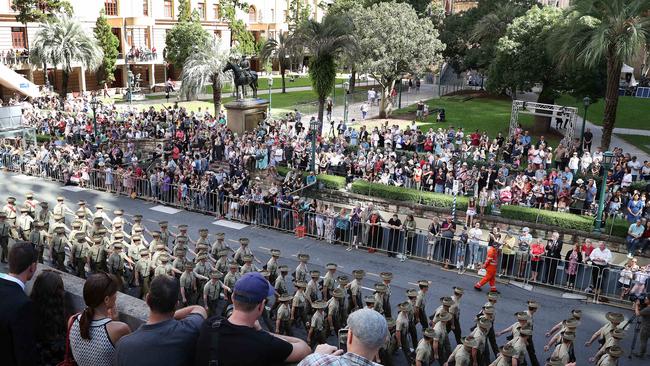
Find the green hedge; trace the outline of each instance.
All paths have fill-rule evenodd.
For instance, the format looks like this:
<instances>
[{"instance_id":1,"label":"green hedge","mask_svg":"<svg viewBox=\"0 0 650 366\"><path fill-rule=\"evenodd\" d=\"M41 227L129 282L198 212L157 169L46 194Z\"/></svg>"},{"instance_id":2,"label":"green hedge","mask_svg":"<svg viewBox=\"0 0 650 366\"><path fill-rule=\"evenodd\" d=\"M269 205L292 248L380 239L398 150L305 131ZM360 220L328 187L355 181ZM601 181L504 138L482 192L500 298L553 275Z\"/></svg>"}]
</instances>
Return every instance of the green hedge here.
<instances>
[{"instance_id":1,"label":"green hedge","mask_svg":"<svg viewBox=\"0 0 650 366\"><path fill-rule=\"evenodd\" d=\"M613 220L613 224L610 218L606 223L603 229L603 233L609 234L611 228L611 235L614 236L626 238L627 234L630 225L631 224L624 219L618 218Z\"/></svg>"},{"instance_id":2,"label":"green hedge","mask_svg":"<svg viewBox=\"0 0 650 366\"><path fill-rule=\"evenodd\" d=\"M649 183L650 182L642 181L636 181L638 182L634 182L630 185L630 189L631 191L636 190L643 192L645 191L646 187Z\"/></svg>"},{"instance_id":3,"label":"green hedge","mask_svg":"<svg viewBox=\"0 0 650 366\"><path fill-rule=\"evenodd\" d=\"M52 138L50 135L38 134L37 133L36 138L37 143L51 142Z\"/></svg>"},{"instance_id":4,"label":"green hedge","mask_svg":"<svg viewBox=\"0 0 650 366\"><path fill-rule=\"evenodd\" d=\"M322 183L326 188L331 189L335 189L335 190L344 188L346 184L346 180L345 177L323 174L317 176L318 181ZM276 170L280 175L285 176L292 170L287 167L283 166L276 166ZM308 176L307 172L303 172L303 178Z\"/></svg>"},{"instance_id":5,"label":"green hedge","mask_svg":"<svg viewBox=\"0 0 650 366\"><path fill-rule=\"evenodd\" d=\"M507 205L503 205L500 209L502 217L516 220L543 224L564 229L570 229L591 232L593 229L593 218L567 213L543 210L535 208Z\"/></svg>"},{"instance_id":6,"label":"green hedge","mask_svg":"<svg viewBox=\"0 0 650 366\"><path fill-rule=\"evenodd\" d=\"M442 208L451 209L453 205L453 196L445 194L435 193L413 189L386 185L378 183L371 183L361 180L357 180L352 185L351 189L354 193L377 197L394 200L413 202L437 208ZM457 209L464 212L467 208L468 202L468 198L463 196L457 196Z\"/></svg>"}]
</instances>

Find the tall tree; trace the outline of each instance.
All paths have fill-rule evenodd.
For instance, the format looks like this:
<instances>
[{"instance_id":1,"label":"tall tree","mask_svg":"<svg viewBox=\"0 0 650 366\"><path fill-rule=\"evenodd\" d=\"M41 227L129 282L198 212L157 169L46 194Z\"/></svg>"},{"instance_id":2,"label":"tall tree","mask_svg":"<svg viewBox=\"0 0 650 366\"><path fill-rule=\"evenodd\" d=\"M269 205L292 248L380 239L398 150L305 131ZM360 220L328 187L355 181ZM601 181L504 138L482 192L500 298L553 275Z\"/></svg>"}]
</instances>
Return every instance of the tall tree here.
<instances>
[{"instance_id":1,"label":"tall tree","mask_svg":"<svg viewBox=\"0 0 650 366\"><path fill-rule=\"evenodd\" d=\"M289 3L287 11L287 17L286 21L288 25L290 31L294 31L297 27L310 17L311 13L311 6L303 0L289 0Z\"/></svg>"},{"instance_id":2,"label":"tall tree","mask_svg":"<svg viewBox=\"0 0 650 366\"><path fill-rule=\"evenodd\" d=\"M116 63L119 52L119 39L114 35L106 17L104 9L100 10L100 16L97 18L94 33L99 45L103 52L103 56L101 65L98 70L100 84L105 83L109 85L115 81L114 73L116 68Z\"/></svg>"},{"instance_id":3,"label":"tall tree","mask_svg":"<svg viewBox=\"0 0 650 366\"><path fill-rule=\"evenodd\" d=\"M212 85L213 98L213 102L215 110L215 115L218 115L221 109L222 86L229 80L229 74L222 72L231 55L228 45L221 39L215 38L205 46L193 53L186 59L181 76L182 83L181 90L181 95L187 95L190 99L194 99L204 87L208 83Z\"/></svg>"},{"instance_id":4,"label":"tall tree","mask_svg":"<svg viewBox=\"0 0 650 366\"><path fill-rule=\"evenodd\" d=\"M561 45L557 56L562 65L570 64L573 60L577 60L587 67L594 67L604 60L606 62L607 78L605 97L605 105L601 146L605 149L609 148L617 114L619 79L623 63L638 54L650 39L650 18L647 14L650 10L650 0L575 0L569 9L567 22L570 26L555 33L556 42Z\"/></svg>"},{"instance_id":5,"label":"tall tree","mask_svg":"<svg viewBox=\"0 0 650 366\"><path fill-rule=\"evenodd\" d=\"M63 74L62 83L62 103L67 93L69 76L72 71L74 64L80 64L90 71L96 71L102 62L103 52L93 34L89 32L78 22L63 15L63 17L53 18L42 24L36 36L30 52L30 62L35 65L50 64L60 68Z\"/></svg>"},{"instance_id":6,"label":"tall tree","mask_svg":"<svg viewBox=\"0 0 650 366\"><path fill-rule=\"evenodd\" d=\"M178 0L178 21L181 22L187 22L191 21L192 17L192 12L190 0Z\"/></svg>"},{"instance_id":7,"label":"tall tree","mask_svg":"<svg viewBox=\"0 0 650 366\"><path fill-rule=\"evenodd\" d=\"M226 20L228 24L230 32L230 46L235 49L236 53L244 55L252 55L256 53L256 44L254 36L248 29L243 20L239 19L236 14L237 10L248 11L249 6L246 2L238 0L220 0L220 10L222 15Z\"/></svg>"},{"instance_id":8,"label":"tall tree","mask_svg":"<svg viewBox=\"0 0 650 366\"><path fill-rule=\"evenodd\" d=\"M361 71L369 73L382 87L380 118L384 118L391 113L393 104L391 94L396 82L406 73L419 73L423 71L439 59L444 46L438 38L438 33L430 19L425 18L419 19L414 9L406 3L382 2L367 9L357 8L352 11L352 19L355 26L354 35L358 45L358 52L361 62L359 66ZM376 31L381 28L381 32Z\"/></svg>"},{"instance_id":9,"label":"tall tree","mask_svg":"<svg viewBox=\"0 0 650 366\"><path fill-rule=\"evenodd\" d=\"M286 93L286 89L285 76L286 70L290 68L291 63L291 59L295 57L295 47L292 43L290 34L286 33L280 33L277 39L271 38L266 41L262 47L260 54L263 63L269 60L275 60L277 61L282 81L282 93Z\"/></svg>"},{"instance_id":10,"label":"tall tree","mask_svg":"<svg viewBox=\"0 0 650 366\"><path fill-rule=\"evenodd\" d=\"M209 34L202 26L199 21L194 18L189 21L182 21L176 24L166 35L166 58L177 68L182 68L185 61L191 54L205 47L210 38Z\"/></svg>"},{"instance_id":11,"label":"tall tree","mask_svg":"<svg viewBox=\"0 0 650 366\"><path fill-rule=\"evenodd\" d=\"M350 33L352 25L349 18L335 15L328 14L319 22L313 19L309 19L302 23L295 33L296 40L296 44L307 49L310 56L309 63L309 72L314 90L318 96L319 103L318 120L322 123L326 98L333 88L335 83L336 73L336 61L338 56L345 50L354 47L355 43Z\"/></svg>"},{"instance_id":12,"label":"tall tree","mask_svg":"<svg viewBox=\"0 0 650 366\"><path fill-rule=\"evenodd\" d=\"M66 0L13 0L11 6L12 10L17 11L16 20L23 24L26 24L30 22L39 22L52 17L58 14L63 14L69 16L73 14L73 9L70 3Z\"/></svg>"}]
</instances>

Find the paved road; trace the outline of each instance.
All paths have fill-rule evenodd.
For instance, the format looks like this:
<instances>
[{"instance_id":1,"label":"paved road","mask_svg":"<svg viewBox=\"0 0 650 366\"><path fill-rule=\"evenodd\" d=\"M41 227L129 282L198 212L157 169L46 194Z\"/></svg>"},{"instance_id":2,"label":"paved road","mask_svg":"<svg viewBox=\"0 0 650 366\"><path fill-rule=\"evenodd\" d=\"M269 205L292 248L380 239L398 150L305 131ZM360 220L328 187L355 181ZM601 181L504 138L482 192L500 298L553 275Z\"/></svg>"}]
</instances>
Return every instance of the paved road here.
<instances>
[{"instance_id":1,"label":"paved road","mask_svg":"<svg viewBox=\"0 0 650 366\"><path fill-rule=\"evenodd\" d=\"M117 208L123 209L130 215L140 213L145 216L145 223L150 230L155 229L159 220L169 220L171 227L183 223L190 224L190 233L194 239L199 228L208 227L211 233L225 231L228 244L234 247L239 236L251 238L251 248L262 261L269 259L268 248L282 249L281 263L293 268L297 265L296 253L307 252L311 254L309 269L317 269L324 273L324 265L329 262L339 263L340 273L350 275L353 269L365 269L368 273L364 283L364 295L370 295L372 284L379 281L378 273L388 270L395 274L391 300L394 310L396 304L404 300L406 288L414 288L417 280L426 279L433 282L427 297L426 311L431 314L439 304L439 297L451 295L453 285L468 289L462 301L461 326L465 335L473 322L473 316L485 302L485 292L475 292L471 288L477 278L470 276L460 276L454 272L445 271L436 266L414 261L399 262L380 254L371 254L361 251L346 252L343 247L330 245L310 238L298 239L289 234L258 227L238 225L228 222L224 223L229 227L214 225L215 219L209 216L183 211L160 212L155 204L94 191L73 191L56 183L33 177L0 172L2 199L13 194L21 203L26 191L33 191L37 199L53 203L57 195L64 195L69 205L80 199L86 200L91 208L95 203L102 202L109 212ZM499 288L502 294L498 304L495 328L499 331L515 322L514 313L524 309L524 304L527 299L537 300L542 305L535 320L535 345L540 362L551 354L543 352L544 338L543 334L557 322L567 317L571 308L583 309L583 321L579 328L575 350L579 365L587 365L587 359L597 350L584 347L584 342L604 323L604 314L608 311L619 311L612 307L600 304L585 303L575 300L562 298L561 293L537 288L531 292L521 288L500 284ZM646 365L647 361L624 358L619 365ZM632 333L631 328L622 344L627 353L630 349ZM405 364L401 354L395 356L398 365ZM505 343L505 336L497 340L499 344ZM627 318L631 315L629 311L623 311ZM336 340L331 336L330 344Z\"/></svg>"}]
</instances>

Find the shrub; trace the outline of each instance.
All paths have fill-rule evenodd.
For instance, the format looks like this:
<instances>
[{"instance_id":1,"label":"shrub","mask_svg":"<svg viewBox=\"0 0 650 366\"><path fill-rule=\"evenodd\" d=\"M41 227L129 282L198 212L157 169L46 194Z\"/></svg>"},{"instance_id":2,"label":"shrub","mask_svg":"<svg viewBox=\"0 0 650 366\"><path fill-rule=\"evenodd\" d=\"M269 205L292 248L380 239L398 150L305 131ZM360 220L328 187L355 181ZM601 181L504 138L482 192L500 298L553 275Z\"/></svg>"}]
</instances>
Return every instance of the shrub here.
<instances>
[{"instance_id":1,"label":"shrub","mask_svg":"<svg viewBox=\"0 0 650 366\"><path fill-rule=\"evenodd\" d=\"M574 214L551 211L519 206L505 205L500 207L501 217L529 222L543 224L560 228L577 230L591 232L593 229L593 218Z\"/></svg>"},{"instance_id":2,"label":"shrub","mask_svg":"<svg viewBox=\"0 0 650 366\"><path fill-rule=\"evenodd\" d=\"M445 194L435 193L413 189L386 185L378 183L372 183L361 180L356 180L352 185L352 192L359 194L400 201L405 201L419 203L433 207L451 209L453 206L453 196ZM462 211L467 210L468 198L463 196L457 196L457 209Z\"/></svg>"},{"instance_id":3,"label":"shrub","mask_svg":"<svg viewBox=\"0 0 650 366\"><path fill-rule=\"evenodd\" d=\"M279 175L284 176L288 175L287 174L291 169L285 166L276 166L276 171L277 171Z\"/></svg>"},{"instance_id":4,"label":"shrub","mask_svg":"<svg viewBox=\"0 0 650 366\"><path fill-rule=\"evenodd\" d=\"M346 185L346 178L344 177L332 175L323 174L319 174L317 177L318 181L322 183L326 188L330 189L334 189L336 190L344 188Z\"/></svg>"},{"instance_id":5,"label":"shrub","mask_svg":"<svg viewBox=\"0 0 650 366\"><path fill-rule=\"evenodd\" d=\"M614 236L626 238L627 234L630 225L631 224L624 219L620 218L610 219L606 221L606 223L602 229L603 233L609 234L611 228L611 235Z\"/></svg>"},{"instance_id":6,"label":"shrub","mask_svg":"<svg viewBox=\"0 0 650 366\"><path fill-rule=\"evenodd\" d=\"M636 181L631 184L629 188L631 192L632 191L637 190L640 192L645 192L646 188L646 187L649 183L645 181Z\"/></svg>"},{"instance_id":7,"label":"shrub","mask_svg":"<svg viewBox=\"0 0 650 366\"><path fill-rule=\"evenodd\" d=\"M36 138L37 143L51 142L52 138L50 135L38 134L37 133Z\"/></svg>"}]
</instances>

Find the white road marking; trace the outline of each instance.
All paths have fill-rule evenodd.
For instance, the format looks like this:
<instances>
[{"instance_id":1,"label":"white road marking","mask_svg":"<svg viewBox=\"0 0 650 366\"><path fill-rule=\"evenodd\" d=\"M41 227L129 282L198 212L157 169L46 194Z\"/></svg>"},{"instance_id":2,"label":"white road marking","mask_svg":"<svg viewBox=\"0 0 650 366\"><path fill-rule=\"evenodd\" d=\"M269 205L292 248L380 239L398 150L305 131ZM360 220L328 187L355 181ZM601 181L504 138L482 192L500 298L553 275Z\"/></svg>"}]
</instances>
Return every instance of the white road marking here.
<instances>
[{"instance_id":1,"label":"white road marking","mask_svg":"<svg viewBox=\"0 0 650 366\"><path fill-rule=\"evenodd\" d=\"M372 276L376 277L380 277L379 275L374 273L368 272L366 272L366 274Z\"/></svg>"},{"instance_id":2,"label":"white road marking","mask_svg":"<svg viewBox=\"0 0 650 366\"><path fill-rule=\"evenodd\" d=\"M265 248L267 247L260 246L259 249L267 250L267 251L271 249L269 248Z\"/></svg>"},{"instance_id":3,"label":"white road marking","mask_svg":"<svg viewBox=\"0 0 650 366\"><path fill-rule=\"evenodd\" d=\"M373 288L369 288L364 286L360 286L361 288L369 291L373 291L374 293L375 289Z\"/></svg>"},{"instance_id":4,"label":"white road marking","mask_svg":"<svg viewBox=\"0 0 650 366\"><path fill-rule=\"evenodd\" d=\"M152 207L149 209L156 211L168 214L175 214L181 211L181 210L176 209L169 207L161 205L159 205L157 206Z\"/></svg>"},{"instance_id":5,"label":"white road marking","mask_svg":"<svg viewBox=\"0 0 650 366\"><path fill-rule=\"evenodd\" d=\"M86 191L86 188L84 188L77 186L65 186L61 188L61 189L73 192L77 192Z\"/></svg>"},{"instance_id":6,"label":"white road marking","mask_svg":"<svg viewBox=\"0 0 650 366\"><path fill-rule=\"evenodd\" d=\"M588 297L583 295L572 293L563 293L562 296L562 298L569 299L582 300L586 300L587 298Z\"/></svg>"},{"instance_id":7,"label":"white road marking","mask_svg":"<svg viewBox=\"0 0 650 366\"><path fill-rule=\"evenodd\" d=\"M227 220L218 220L214 222L211 224L221 226L237 230L241 230L242 229L248 227L248 225L243 224Z\"/></svg>"},{"instance_id":8,"label":"white road marking","mask_svg":"<svg viewBox=\"0 0 650 366\"><path fill-rule=\"evenodd\" d=\"M16 179L21 180L27 181L30 180L34 180L35 178L34 176L30 176L22 174L20 174L15 176Z\"/></svg>"},{"instance_id":9,"label":"white road marking","mask_svg":"<svg viewBox=\"0 0 650 366\"><path fill-rule=\"evenodd\" d=\"M510 284L523 289L530 291L533 289L533 286L529 284L525 284L525 283L514 281L510 281Z\"/></svg>"}]
</instances>

